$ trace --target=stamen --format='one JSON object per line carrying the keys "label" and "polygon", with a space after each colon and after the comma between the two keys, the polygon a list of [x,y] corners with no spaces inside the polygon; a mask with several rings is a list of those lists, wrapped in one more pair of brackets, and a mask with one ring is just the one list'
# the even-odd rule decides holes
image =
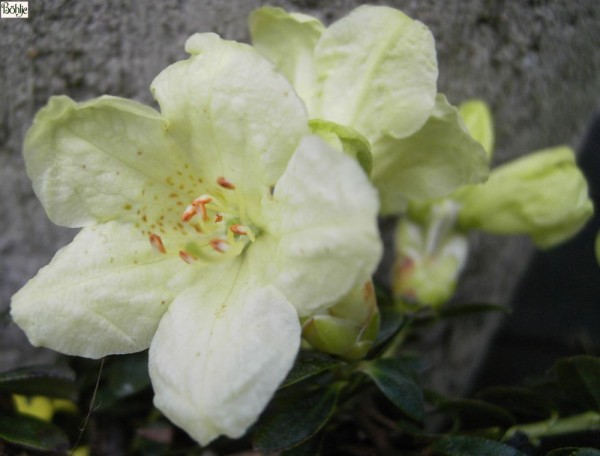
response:
{"label": "stamen", "polygon": [[179,250],[179,255],[182,260],[187,263],[190,264],[194,263],[196,260],[196,258],[188,252],[181,250],[180,252]]}
{"label": "stamen", "polygon": [[226,179],[225,177],[219,177],[217,180],[218,185],[222,186],[224,188],[232,190],[236,188],[234,184]]}
{"label": "stamen", "polygon": [[247,235],[248,233],[248,228],[242,225],[238,224],[235,224],[230,226],[230,230],[234,233],[240,235]]}
{"label": "stamen", "polygon": [[212,239],[210,242],[211,247],[215,250],[221,253],[223,253],[229,250],[230,246],[227,241],[217,238],[216,239]]}
{"label": "stamen", "polygon": [[221,222],[223,219],[223,215],[219,213],[217,213],[215,217],[215,223]]}
{"label": "stamen", "polygon": [[166,250],[160,236],[157,235],[153,233],[149,233],[149,239],[152,246],[154,248],[160,252],[161,253],[166,253]]}
{"label": "stamen", "polygon": [[207,208],[204,206],[212,201],[212,197],[208,195],[201,195],[201,196],[197,198],[192,201],[192,205],[199,209],[202,214],[203,221],[207,221],[208,219]]}
{"label": "stamen", "polygon": [[181,220],[185,222],[189,221],[197,212],[196,206],[192,205],[188,205],[182,215]]}

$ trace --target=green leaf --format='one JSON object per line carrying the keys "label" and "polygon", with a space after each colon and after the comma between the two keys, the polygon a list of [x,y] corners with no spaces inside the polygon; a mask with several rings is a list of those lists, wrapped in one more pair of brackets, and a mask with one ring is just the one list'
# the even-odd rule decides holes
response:
{"label": "green leaf", "polygon": [[421,389],[414,380],[412,372],[408,369],[406,363],[401,360],[385,358],[386,359],[378,359],[363,365],[362,369],[364,373],[371,377],[383,394],[404,413],[411,418],[419,422],[423,420],[424,416],[424,406],[423,393]]}
{"label": "green leaf", "polygon": [[292,369],[285,380],[279,388],[283,388],[337,367],[343,365],[344,363],[320,352],[310,351],[301,351],[298,356]]}
{"label": "green leaf", "polygon": [[140,391],[150,385],[150,378],[148,372],[148,354],[146,350],[143,352],[115,357],[107,369],[108,386],[117,398],[122,398],[134,394]]}
{"label": "green leaf", "polygon": [[433,454],[439,454],[447,456],[470,456],[474,455],[479,456],[526,456],[516,449],[498,442],[477,437],[457,436],[450,436],[439,440],[432,445],[432,449],[436,452]]}
{"label": "green leaf", "polygon": [[527,388],[521,387],[500,386],[487,388],[477,394],[477,398],[505,408],[514,414],[520,417],[519,421],[523,421],[523,419],[532,420],[542,419],[550,416],[553,410],[553,404],[539,393]]}
{"label": "green leaf", "polygon": [[74,400],[77,398],[77,391],[75,385],[75,373],[69,368],[57,366],[34,366],[17,369],[8,372],[0,373],[0,392],[5,392],[30,396],[37,395]]}
{"label": "green leaf", "polygon": [[553,450],[546,454],[546,456],[600,456],[600,450],[591,448],[580,448],[570,447],[568,448],[564,448]]}
{"label": "green leaf", "polygon": [[378,333],[368,357],[373,358],[384,351],[387,348],[388,344],[409,322],[408,318],[393,308],[389,307],[380,307],[380,325]]}
{"label": "green leaf", "polygon": [[509,427],[515,424],[515,418],[505,409],[482,401],[471,399],[461,399],[457,400],[448,400],[441,403],[438,406],[439,411],[446,412],[450,414],[459,422],[461,429],[479,429],[487,427],[498,426]]}
{"label": "green leaf", "polygon": [[319,456],[321,451],[321,433],[311,438],[299,445],[293,448],[286,450],[281,453],[281,456]]}
{"label": "green leaf", "polygon": [[600,410],[600,358],[584,355],[559,360],[555,365],[555,369],[559,385],[566,396],[576,402],[586,410]]}
{"label": "green leaf", "polygon": [[325,389],[320,389],[297,397],[284,405],[279,409],[263,417],[255,429],[253,442],[256,449],[263,451],[274,451],[288,449],[305,442],[317,433],[327,422],[334,412],[341,388],[339,384]]}
{"label": "green leaf", "polygon": [[65,452],[70,446],[68,438],[59,428],[52,424],[32,417],[22,415],[12,416],[0,415],[0,439],[18,445],[36,450],[58,452]]}

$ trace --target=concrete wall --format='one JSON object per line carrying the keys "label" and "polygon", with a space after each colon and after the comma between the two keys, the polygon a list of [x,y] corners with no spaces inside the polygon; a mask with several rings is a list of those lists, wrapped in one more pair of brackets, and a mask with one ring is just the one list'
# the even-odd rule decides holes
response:
{"label": "concrete wall", "polygon": [[[230,39],[247,40],[246,16],[263,2],[255,0],[172,0],[125,2],[101,0],[29,0],[29,19],[0,19],[0,267],[0,311],[7,309],[11,295],[44,265],[59,247],[69,242],[75,232],[51,225],[37,201],[25,174],[20,149],[23,136],[34,114],[53,94],[66,94],[80,101],[106,93],[153,103],[148,88],[155,75],[168,64],[185,57],[182,44],[193,32],[212,31]],[[595,0],[546,1],[542,0],[400,0],[376,3],[389,4],[426,23],[436,36],[440,71],[439,87],[454,104],[474,95],[488,100],[494,112],[497,126],[497,163],[544,146],[566,143],[577,148],[588,120],[600,105],[600,51],[597,40],[600,23],[600,3]],[[497,240],[486,236],[474,236],[475,251],[459,294],[464,299],[506,303],[533,249],[526,239]],[[493,318],[468,322],[435,330],[426,344],[431,353],[435,375],[430,380],[450,391],[461,390],[477,365],[497,320]],[[37,362],[46,355],[28,348],[21,333],[11,325],[0,328],[0,369]],[[364,2],[354,1],[289,0],[269,3],[318,16],[328,23]]]}

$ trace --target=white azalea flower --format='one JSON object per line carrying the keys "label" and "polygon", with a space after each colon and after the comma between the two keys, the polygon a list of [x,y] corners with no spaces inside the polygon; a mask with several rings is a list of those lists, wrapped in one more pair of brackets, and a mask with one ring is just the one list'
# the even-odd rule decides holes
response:
{"label": "white azalea flower", "polygon": [[378,205],[376,194],[357,162],[309,134],[306,110],[285,78],[249,46],[222,40],[213,34],[193,35],[185,45],[190,58],[166,68],[151,85],[162,112],[128,100],[106,96],[79,104],[66,97],[55,97],[39,112],[26,138],[24,151],[28,174],[47,213],[56,224],[83,228],[76,238],[12,298],[12,317],[33,343],[69,354],[94,358],[150,348],[150,371],[157,407],[203,445],[222,434],[238,438],[254,422],[292,366],[301,341],[299,319],[332,306],[356,284],[367,281],[380,259],[381,247],[376,224]]}

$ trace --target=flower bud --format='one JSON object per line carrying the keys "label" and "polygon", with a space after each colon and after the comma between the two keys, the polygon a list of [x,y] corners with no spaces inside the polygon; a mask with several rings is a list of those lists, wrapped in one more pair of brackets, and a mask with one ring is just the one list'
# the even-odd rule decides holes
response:
{"label": "flower bud", "polygon": [[549,248],[573,236],[587,221],[593,215],[593,205],[588,196],[588,188],[586,180],[576,164],[573,151],[567,147],[557,147],[552,149],[543,150],[518,159],[497,168],[491,173],[487,182],[481,185],[465,187],[457,191],[454,196],[462,205],[459,215],[459,225],[466,229],[472,228],[505,235],[528,234],[540,248]]}
{"label": "flower bud", "polygon": [[455,225],[458,206],[450,200],[446,200],[431,207],[429,214],[422,223],[418,223],[406,216],[400,221],[396,229],[395,250],[396,254],[392,282],[394,296],[404,303],[437,307],[449,300],[455,290],[458,277],[464,266],[468,250],[466,236],[456,231]]}
{"label": "flower bud", "polygon": [[323,352],[339,356],[348,360],[357,360],[363,358],[371,348],[378,332],[379,326],[379,314],[373,285],[370,281],[365,284],[354,288],[339,302],[324,313],[315,315],[305,321],[302,329],[304,338],[314,348]]}

